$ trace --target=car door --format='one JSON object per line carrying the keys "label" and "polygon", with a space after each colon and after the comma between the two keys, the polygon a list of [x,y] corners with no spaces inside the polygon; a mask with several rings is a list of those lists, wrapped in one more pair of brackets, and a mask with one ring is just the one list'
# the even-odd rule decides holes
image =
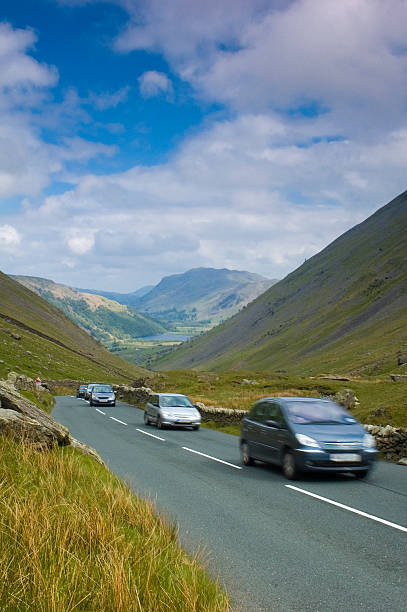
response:
{"label": "car door", "polygon": [[277,402],[267,402],[267,406],[264,411],[264,421],[262,436],[264,440],[265,454],[268,458],[269,461],[277,463],[279,462],[282,454],[282,450],[285,446],[288,438],[288,430],[286,424],[285,418],[279,405]]}
{"label": "car door", "polygon": [[244,427],[243,436],[249,445],[251,454],[254,458],[263,459],[264,450],[263,450],[262,437],[260,433],[262,425],[264,421],[264,402],[259,402],[253,406],[248,416],[244,420]]}

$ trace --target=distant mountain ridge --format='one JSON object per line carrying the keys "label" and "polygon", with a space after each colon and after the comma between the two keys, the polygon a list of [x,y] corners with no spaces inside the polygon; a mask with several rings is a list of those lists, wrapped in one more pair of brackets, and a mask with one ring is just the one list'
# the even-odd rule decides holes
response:
{"label": "distant mountain ridge", "polygon": [[27,276],[12,276],[13,279],[30,289],[61,310],[73,321],[85,329],[101,342],[115,342],[118,338],[131,337],[139,337],[157,334],[165,331],[163,326],[157,322],[153,321],[148,317],[112,300],[100,295],[82,292],[72,288],[47,279]]}
{"label": "distant mountain ridge", "polygon": [[156,317],[163,316],[172,312],[191,320],[218,319],[226,319],[266,290],[277,281],[250,272],[225,269],[205,268],[201,267],[192,269],[180,274],[171,275],[163,278],[156,286],[143,296],[137,299],[133,304],[141,311]]}
{"label": "distant mountain ridge", "polygon": [[212,369],[242,369],[255,370],[282,369],[310,374],[322,371],[364,373],[386,372],[397,366],[397,352],[407,352],[407,193],[406,191],[363,222],[347,232],[259,297],[242,311],[221,325],[177,350],[153,366],[165,369],[189,368]]}

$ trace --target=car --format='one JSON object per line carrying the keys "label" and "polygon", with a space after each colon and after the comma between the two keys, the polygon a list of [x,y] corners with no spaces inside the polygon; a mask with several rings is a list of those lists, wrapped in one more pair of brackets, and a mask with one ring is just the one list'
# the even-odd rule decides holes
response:
{"label": "car", "polygon": [[167,426],[174,426],[191,427],[195,430],[199,430],[201,423],[201,417],[200,412],[187,396],[175,393],[157,393],[152,396],[150,400],[146,403],[144,414],[144,422],[147,426],[153,423],[160,429]]}
{"label": "car", "polygon": [[79,398],[84,398],[85,396],[85,392],[87,388],[88,385],[80,385],[77,391],[77,393],[76,397]]}
{"label": "car", "polygon": [[89,383],[85,391],[84,397],[87,401],[88,400],[90,399],[90,395],[93,387],[97,384],[100,384],[98,383]]}
{"label": "car", "polygon": [[252,407],[248,415],[243,418],[241,425],[240,442],[241,460],[245,466],[251,465],[257,460],[280,465],[286,478],[295,479],[303,472],[351,472],[359,479],[366,476],[377,458],[377,452],[375,440],[354,417],[341,406],[330,399],[303,397],[267,397],[257,401]]}
{"label": "car", "polygon": [[90,392],[89,401],[91,406],[100,405],[106,405],[115,406],[116,402],[116,397],[111,385],[107,384],[93,384]]}

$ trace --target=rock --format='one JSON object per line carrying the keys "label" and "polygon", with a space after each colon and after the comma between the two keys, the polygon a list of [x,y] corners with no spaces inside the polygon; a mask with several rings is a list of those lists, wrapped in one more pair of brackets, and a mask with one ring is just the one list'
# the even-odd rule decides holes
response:
{"label": "rock", "polygon": [[394,382],[396,382],[407,381],[407,373],[406,375],[400,374],[390,374],[390,380]]}
{"label": "rock", "polygon": [[244,379],[243,379],[240,384],[243,385],[257,385],[259,384],[256,380]]}
{"label": "rock", "polygon": [[339,391],[333,396],[333,400],[345,407],[348,410],[352,410],[359,403],[358,399],[355,394],[355,392],[351,389],[347,388]]}
{"label": "rock", "polygon": [[401,353],[399,353],[398,356],[397,362],[399,366],[406,364],[407,364],[407,354]]}
{"label": "rock", "polygon": [[11,410],[23,415],[36,422],[49,431],[60,446],[66,445],[70,443],[70,435],[68,430],[49,415],[27,399],[21,396],[9,382],[0,381],[0,397],[3,409]]}
{"label": "rock", "polygon": [[84,454],[90,456],[97,461],[103,465],[105,465],[105,464],[98,453],[91,447],[86,444],[81,442],[76,439],[71,437],[70,440],[70,445],[78,450]]}
{"label": "rock", "polygon": [[25,375],[14,372],[10,372],[8,375],[7,381],[11,383],[16,389],[20,390],[31,390],[31,391],[35,389],[35,385],[33,379]]}
{"label": "rock", "polygon": [[351,380],[347,377],[338,375],[320,375],[316,378],[330,380],[343,381],[347,381]]}
{"label": "rock", "polygon": [[19,413],[14,410],[0,408],[0,435],[9,435],[17,441],[22,441],[30,443],[40,450],[51,449],[58,441],[55,432],[49,428],[42,425],[39,421],[24,414]]}
{"label": "rock", "polygon": [[21,335],[14,332],[11,332],[10,336],[16,340],[21,340]]}
{"label": "rock", "polygon": [[398,464],[405,465],[407,466],[407,457],[402,457],[398,462]]}

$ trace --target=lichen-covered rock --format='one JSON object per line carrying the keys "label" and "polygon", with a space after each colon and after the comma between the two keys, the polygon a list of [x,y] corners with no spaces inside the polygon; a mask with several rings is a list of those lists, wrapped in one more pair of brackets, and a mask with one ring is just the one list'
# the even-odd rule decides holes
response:
{"label": "lichen-covered rock", "polygon": [[123,385],[113,385],[113,388],[116,394],[116,399],[123,400],[131,404],[142,407],[149,401],[152,395],[154,395],[154,391],[148,387],[134,387]]}
{"label": "lichen-covered rock", "polygon": [[58,444],[62,446],[69,444],[70,435],[68,429],[58,423],[50,415],[22,396],[18,392],[9,382],[0,381],[0,397],[2,408],[7,410],[11,410],[24,415],[37,422],[42,426],[49,430],[56,440]]}
{"label": "lichen-covered rock", "polygon": [[333,400],[345,407],[348,410],[352,410],[359,402],[359,401],[355,394],[353,390],[349,388],[346,388],[339,391],[333,396]]}
{"label": "lichen-covered rock", "polygon": [[27,442],[41,450],[49,449],[56,445],[58,441],[53,431],[43,425],[33,418],[10,409],[6,409],[0,408],[0,435],[7,435],[13,438],[17,441]]}

